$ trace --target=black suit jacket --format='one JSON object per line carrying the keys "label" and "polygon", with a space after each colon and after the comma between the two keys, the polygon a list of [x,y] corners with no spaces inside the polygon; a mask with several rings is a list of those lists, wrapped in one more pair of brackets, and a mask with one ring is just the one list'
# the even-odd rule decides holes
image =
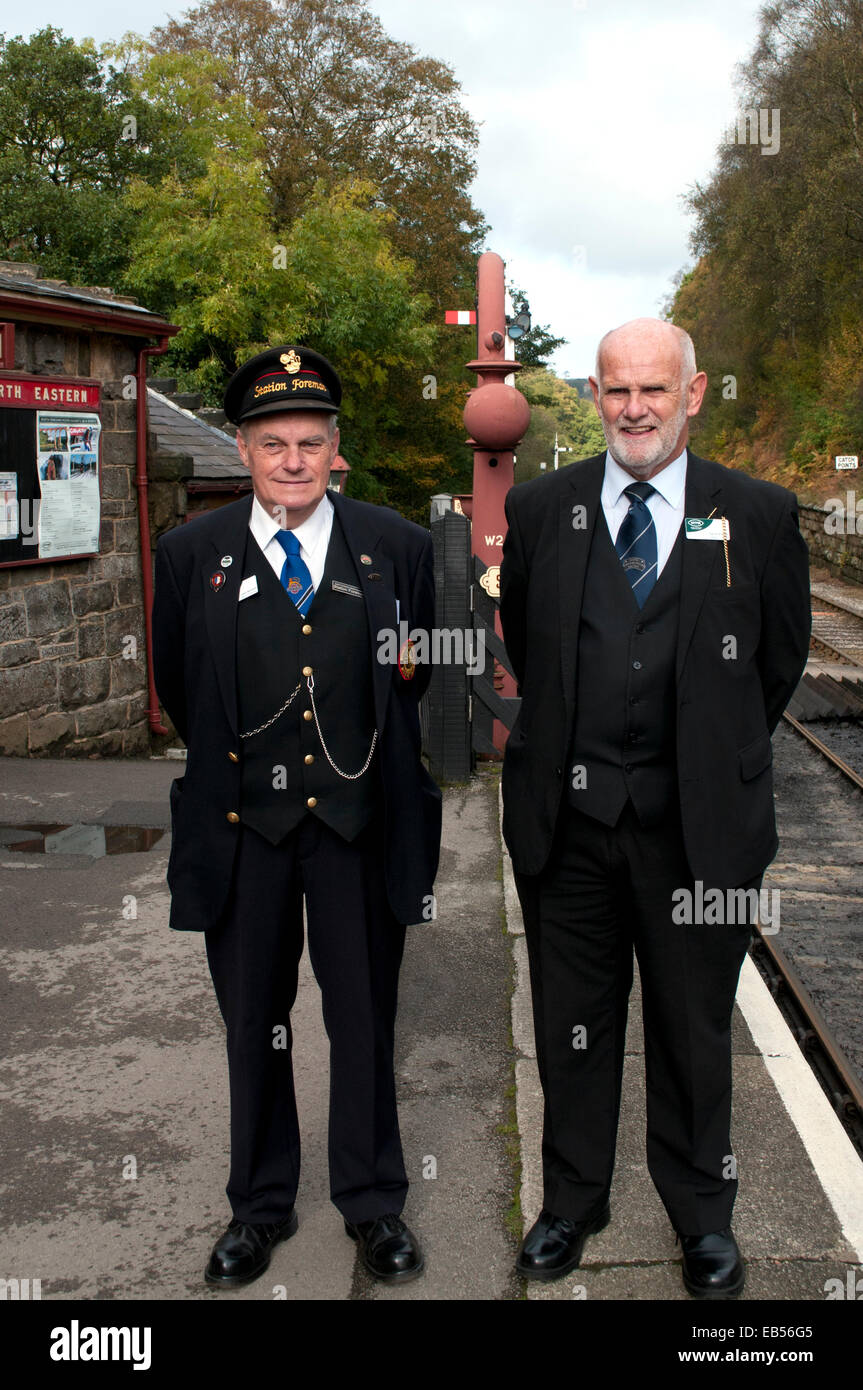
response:
{"label": "black suit jacket", "polygon": [[[805,667],[811,623],[807,547],[800,533],[795,496],[783,488],[699,458],[689,452],[685,496],[686,517],[728,517],[731,585],[728,587],[722,541],[684,539],[676,665],[677,772],[685,848],[693,877],[716,886],[737,886],[763,872],[777,850],[772,782],[772,732]],[[517,872],[541,873],[550,853],[574,728],[580,609],[593,528],[600,514],[605,453],[511,489],[505,502],[509,529],[503,547],[500,612],[504,639],[521,688],[522,708],[507,744],[503,770],[504,834]]]}
{"label": "black suit jacket", "polygon": [[[236,664],[238,592],[243,573],[252,500],[251,495],[164,534],[157,545],[153,618],[154,671],[158,695],[187,747],[186,773],[173,784],[171,795],[173,839],[167,878],[172,892],[171,927],[203,931],[216,925],[226,903],[240,828],[227,820],[228,813],[239,811],[241,743],[238,726]],[[431,666],[418,666],[413,680],[403,680],[397,665],[378,662],[378,632],[398,628],[396,614],[412,628],[431,629],[434,621],[433,547],[428,533],[391,510],[330,493],[360,577],[372,650],[375,713],[385,806],[387,893],[394,915],[402,923],[430,920],[432,886],[438,863],[441,819],[441,794],[421,763],[418,704],[430,678]],[[210,578],[220,570],[226,578],[215,590]],[[222,555],[233,557],[230,566],[221,565]]]}

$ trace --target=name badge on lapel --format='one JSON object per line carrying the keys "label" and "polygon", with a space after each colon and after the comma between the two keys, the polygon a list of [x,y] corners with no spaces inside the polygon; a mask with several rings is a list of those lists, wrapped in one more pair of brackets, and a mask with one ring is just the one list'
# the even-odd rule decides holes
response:
{"label": "name badge on lapel", "polygon": [[250,575],[243,580],[240,586],[238,599],[241,601],[258,592],[258,583],[256,575]]}
{"label": "name badge on lapel", "polygon": [[722,541],[726,571],[726,587],[731,588],[731,573],[729,547],[728,543],[731,537],[730,524],[726,517],[715,517],[711,516],[706,518],[685,518],[685,536],[687,540],[715,540]]}
{"label": "name badge on lapel", "polygon": [[709,518],[687,518],[685,520],[685,535],[687,540],[711,540],[726,541],[731,538],[729,521],[725,517]]}

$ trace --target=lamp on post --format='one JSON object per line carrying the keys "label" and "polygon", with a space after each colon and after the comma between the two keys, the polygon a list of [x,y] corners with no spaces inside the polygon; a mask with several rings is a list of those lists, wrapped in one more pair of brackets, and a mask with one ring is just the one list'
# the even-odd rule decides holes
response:
{"label": "lamp on post", "polygon": [[528,305],[512,320],[507,320],[507,331],[510,339],[516,342],[529,332],[531,327],[531,317]]}

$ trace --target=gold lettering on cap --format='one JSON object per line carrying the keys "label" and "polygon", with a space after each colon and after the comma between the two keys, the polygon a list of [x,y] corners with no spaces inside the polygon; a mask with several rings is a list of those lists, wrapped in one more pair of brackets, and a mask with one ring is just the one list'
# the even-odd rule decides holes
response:
{"label": "gold lettering on cap", "polygon": [[265,385],[257,384],[254,389],[253,396],[256,398],[274,392],[281,392],[287,390],[288,383],[284,381],[276,381]]}
{"label": "gold lettering on cap", "polygon": [[291,383],[293,392],[299,389],[315,389],[326,393],[327,388],[320,382],[310,379],[298,378]]}

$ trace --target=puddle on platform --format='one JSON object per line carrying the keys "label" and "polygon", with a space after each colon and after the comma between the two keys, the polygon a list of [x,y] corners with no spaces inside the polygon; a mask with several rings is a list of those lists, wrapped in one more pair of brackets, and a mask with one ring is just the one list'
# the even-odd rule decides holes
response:
{"label": "puddle on platform", "polygon": [[164,828],[131,826],[106,826],[95,824],[75,824],[69,825],[41,823],[0,827],[0,844],[4,851],[32,854],[78,854],[93,857],[144,852],[150,850],[165,834]]}

